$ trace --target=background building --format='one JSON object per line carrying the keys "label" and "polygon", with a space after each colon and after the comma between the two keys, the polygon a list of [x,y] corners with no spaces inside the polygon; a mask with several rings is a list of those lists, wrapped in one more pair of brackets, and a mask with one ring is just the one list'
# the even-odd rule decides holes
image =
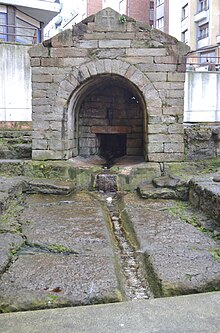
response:
{"label": "background building", "polygon": [[81,21],[87,17],[91,15],[96,13],[106,7],[110,7],[120,13],[131,17],[138,21],[154,26],[154,1],[146,0],[85,0],[74,0],[74,3],[67,1],[61,0],[62,4],[62,8],[61,13],[49,23],[45,30],[45,38],[51,37],[61,31],[68,28],[72,28],[73,25]]}
{"label": "background building", "polygon": [[59,12],[61,8],[60,5],[59,0],[33,0],[29,1],[21,0],[2,0],[0,3],[0,41],[11,42],[16,42],[28,44],[37,43],[42,41],[43,34],[43,30],[44,26],[48,24]]}
{"label": "background building", "polygon": [[192,51],[192,56],[190,62],[201,64],[207,62],[213,62],[220,63],[219,59],[220,55],[220,0],[155,0],[155,27],[160,30],[166,32],[189,45]]}

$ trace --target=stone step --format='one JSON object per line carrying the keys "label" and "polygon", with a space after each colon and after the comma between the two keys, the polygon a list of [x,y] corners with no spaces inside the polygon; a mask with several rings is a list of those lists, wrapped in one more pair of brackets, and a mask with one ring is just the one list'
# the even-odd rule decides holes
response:
{"label": "stone step", "polygon": [[75,183],[73,182],[57,180],[45,179],[31,179],[33,180],[28,180],[26,183],[26,187],[24,191],[27,193],[34,194],[40,194],[38,193],[45,194],[56,194],[62,195],[69,194],[73,192],[75,188]]}
{"label": "stone step", "polygon": [[175,191],[171,189],[167,188],[156,188],[151,184],[141,184],[137,189],[138,192],[141,197],[147,199],[177,199],[177,195]]}

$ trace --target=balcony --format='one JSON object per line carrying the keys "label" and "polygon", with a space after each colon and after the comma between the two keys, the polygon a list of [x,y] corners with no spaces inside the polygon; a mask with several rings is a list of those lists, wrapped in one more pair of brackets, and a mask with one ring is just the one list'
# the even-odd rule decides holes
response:
{"label": "balcony", "polygon": [[1,0],[1,5],[10,5],[15,7],[22,12],[27,15],[32,17],[40,22],[43,22],[45,26],[49,21],[50,21],[60,12],[61,8],[60,0],[34,0],[30,1],[24,0]]}
{"label": "balcony", "polygon": [[196,23],[200,21],[208,18],[209,8],[207,8],[203,10],[194,15],[194,22],[196,22]]}

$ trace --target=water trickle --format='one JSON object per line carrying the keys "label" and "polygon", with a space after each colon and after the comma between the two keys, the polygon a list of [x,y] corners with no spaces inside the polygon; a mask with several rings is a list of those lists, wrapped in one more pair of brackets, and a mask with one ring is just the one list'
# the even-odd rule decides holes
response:
{"label": "water trickle", "polygon": [[123,219],[120,211],[117,204],[118,199],[117,194],[112,198],[112,202],[107,201],[107,205],[111,218],[112,227],[114,234],[118,247],[118,251],[117,252],[122,270],[122,274],[124,275],[125,292],[127,299],[147,299],[153,296],[151,292],[148,284],[146,278],[146,274],[144,270],[143,263],[140,253],[136,251],[135,247],[131,243],[127,237]]}
{"label": "water trickle", "polygon": [[109,192],[115,192],[118,190],[117,185],[117,175],[104,172],[100,174],[99,174],[96,176],[95,187],[98,191]]}

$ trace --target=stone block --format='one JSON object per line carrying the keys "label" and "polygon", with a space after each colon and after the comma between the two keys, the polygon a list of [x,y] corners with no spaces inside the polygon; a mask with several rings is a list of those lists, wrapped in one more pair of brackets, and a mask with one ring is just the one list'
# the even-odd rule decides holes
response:
{"label": "stone block", "polygon": [[176,72],[177,66],[178,65],[172,64],[156,64],[152,63],[154,64],[137,64],[137,68],[141,70],[143,72],[162,72]]}
{"label": "stone block", "polygon": [[41,63],[42,66],[45,67],[63,67],[64,63],[63,59],[57,58],[42,58]]}
{"label": "stone block", "polygon": [[119,49],[115,49],[116,48],[112,49],[106,49],[96,50],[95,54],[98,59],[114,59],[118,57],[124,57],[125,55],[125,48]]}
{"label": "stone block", "polygon": [[185,73],[168,73],[168,81],[183,82],[185,81]]}
{"label": "stone block", "polygon": [[127,57],[128,56],[137,57],[142,56],[146,57],[151,56],[165,56],[167,52],[168,51],[164,48],[133,48],[135,47],[126,50]]}
{"label": "stone block", "polygon": [[166,104],[169,106],[182,106],[183,108],[184,104],[184,98],[167,98],[166,100]]}
{"label": "stone block", "polygon": [[158,133],[163,134],[167,134],[168,132],[168,126],[165,124],[149,124],[147,128],[148,133],[151,134],[156,134]]}
{"label": "stone block", "polygon": [[46,140],[41,139],[41,140],[34,138],[32,140],[32,149],[35,150],[46,150],[48,147],[48,141]]}
{"label": "stone block", "polygon": [[180,90],[166,90],[166,97],[169,98],[179,98],[184,99],[184,90],[182,89]]}
{"label": "stone block", "polygon": [[38,44],[30,48],[28,52],[31,58],[40,58],[49,57],[49,52],[48,48],[43,46],[43,44]]}
{"label": "stone block", "polygon": [[54,80],[53,79],[51,74],[43,74],[39,75],[37,74],[33,74],[32,77],[32,82],[46,83],[50,83]]}
{"label": "stone block", "polygon": [[149,144],[148,142],[147,148],[147,152],[150,153],[160,153],[164,152],[163,143],[161,142],[150,142]]}
{"label": "stone block", "polygon": [[90,62],[86,64],[86,65],[91,76],[93,76],[97,75],[97,70],[94,62]]}
{"label": "stone block", "polygon": [[51,43],[53,48],[56,48],[69,47],[73,46],[73,34],[71,29],[67,29],[59,33],[53,37],[52,36]]}
{"label": "stone block", "polygon": [[60,83],[60,88],[64,90],[65,92],[72,93],[75,88],[69,81],[65,80]]}
{"label": "stone block", "polygon": [[33,130],[34,131],[42,130],[46,131],[49,130],[49,121],[46,121],[42,120],[40,121],[33,121],[33,126],[32,124]]}
{"label": "stone block", "polygon": [[152,83],[153,82],[158,82],[165,83],[163,82],[167,81],[167,73],[163,73],[165,72],[161,73],[155,72],[156,73],[152,72],[148,72],[147,74],[146,72],[146,75]]}
{"label": "stone block", "polygon": [[183,90],[184,88],[184,83],[182,82],[155,82],[154,85],[156,89],[161,90],[165,89],[166,90]]}
{"label": "stone block", "polygon": [[97,74],[101,74],[105,73],[105,69],[104,62],[103,60],[98,60],[95,65],[96,65],[96,68]]}
{"label": "stone block", "polygon": [[98,41],[96,40],[79,40],[74,46],[78,48],[87,49],[94,49],[98,48]]}
{"label": "stone block", "polygon": [[184,143],[167,142],[169,143],[164,143],[164,152],[167,153],[184,153]]}
{"label": "stone block", "polygon": [[52,102],[50,98],[44,97],[46,98],[40,97],[42,98],[35,98],[37,97],[33,98],[32,102],[32,106],[42,105],[40,106],[47,105],[51,105]]}
{"label": "stone block", "polygon": [[99,48],[107,48],[105,49],[112,48],[110,49],[115,48],[130,48],[131,42],[131,40],[127,40],[121,39],[123,40],[116,39],[118,40],[101,40],[98,42],[99,46]]}
{"label": "stone block", "polygon": [[39,67],[41,64],[41,58],[31,58],[30,61],[31,67]]}
{"label": "stone block", "polygon": [[184,157],[185,156],[181,153],[149,153],[148,156],[149,161],[152,162],[172,162],[183,161]]}
{"label": "stone block", "polygon": [[37,98],[45,98],[46,96],[46,91],[44,90],[36,90],[38,89],[32,91],[32,99]]}
{"label": "stone block", "polygon": [[152,64],[153,62],[153,57],[133,57],[129,56],[131,57],[126,57],[126,61],[130,63],[131,64],[140,64],[138,63],[145,64]]}
{"label": "stone block", "polygon": [[44,150],[32,150],[32,159],[35,160],[60,160],[64,159],[65,152],[58,151]]}
{"label": "stone block", "polygon": [[181,124],[171,124],[173,125],[169,125],[168,128],[168,133],[173,134],[184,134],[184,126]]}
{"label": "stone block", "polygon": [[87,58],[81,58],[83,57],[78,58],[74,58],[68,57],[70,58],[64,58],[63,61],[64,65],[62,66],[67,67],[71,67],[69,68],[73,67],[78,66],[86,62],[87,60]]}
{"label": "stone block", "polygon": [[178,55],[173,55],[171,56],[155,56],[154,58],[154,62],[158,64],[178,64]]}
{"label": "stone block", "polygon": [[182,115],[183,113],[183,109],[182,107],[172,106],[170,107],[163,107],[163,114],[166,115],[174,115],[174,116],[178,115]]}
{"label": "stone block", "polygon": [[71,48],[64,47],[62,48],[52,48],[51,51],[51,59],[56,58],[63,58],[76,57],[83,58],[81,57],[86,57],[88,54],[88,50],[84,48],[71,47]]}
{"label": "stone block", "polygon": [[36,115],[39,114],[40,114],[43,119],[42,115],[44,115],[46,113],[50,113],[52,108],[51,105],[33,105],[32,110],[33,116],[33,120],[35,120]]}
{"label": "stone block", "polygon": [[151,142],[179,142],[183,142],[183,135],[179,134],[149,134],[148,137],[148,141]]}
{"label": "stone block", "polygon": [[58,121],[50,121],[50,128],[51,130],[60,131],[61,133],[63,125],[62,122]]}

